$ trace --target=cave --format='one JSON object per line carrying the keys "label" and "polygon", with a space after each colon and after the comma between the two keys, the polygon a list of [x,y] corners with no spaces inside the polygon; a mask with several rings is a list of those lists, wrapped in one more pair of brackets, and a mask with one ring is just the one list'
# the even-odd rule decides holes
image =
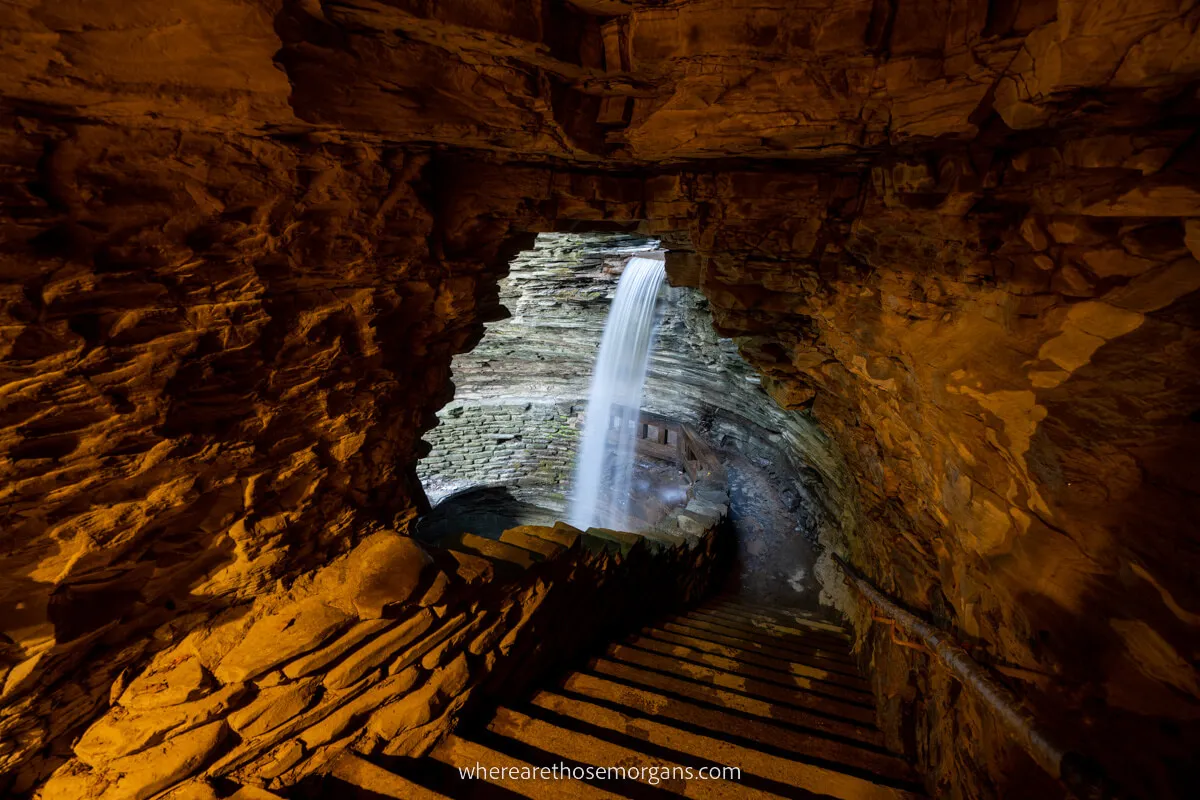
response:
{"label": "cave", "polygon": [[[1200,182],[1200,6],[1161,0],[276,0],[19,0],[0,7],[0,488],[0,795],[41,800],[598,797],[1192,798],[1200,767]],[[593,374],[619,285],[641,259],[662,259],[643,391],[627,422],[635,472],[624,524],[571,524],[580,458]]]}

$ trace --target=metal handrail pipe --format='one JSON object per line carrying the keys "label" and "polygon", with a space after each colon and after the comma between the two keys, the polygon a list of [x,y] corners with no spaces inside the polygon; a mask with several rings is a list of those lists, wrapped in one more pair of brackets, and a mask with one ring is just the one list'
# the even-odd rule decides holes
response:
{"label": "metal handrail pipe", "polygon": [[893,621],[907,634],[921,641],[931,654],[937,657],[961,683],[987,706],[1017,743],[1049,774],[1063,782],[1071,793],[1082,800],[1106,800],[1120,796],[1096,765],[1082,755],[1064,748],[1047,733],[1032,715],[1024,711],[1016,696],[1006,687],[997,682],[991,675],[945,632],[908,611],[877,589],[874,585],[836,554],[831,555],[844,574],[847,582],[881,613]]}

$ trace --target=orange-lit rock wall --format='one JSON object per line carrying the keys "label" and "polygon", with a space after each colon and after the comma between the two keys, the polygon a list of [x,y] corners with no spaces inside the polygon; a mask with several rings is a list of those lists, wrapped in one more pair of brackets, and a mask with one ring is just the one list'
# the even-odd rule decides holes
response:
{"label": "orange-lit rock wall", "polygon": [[150,797],[169,790],[179,796],[214,797],[208,783],[215,779],[278,789],[319,771],[344,751],[395,756],[418,756],[451,731],[469,703],[510,697],[607,637],[621,635],[650,608],[663,612],[705,596],[720,573],[717,553],[723,539],[716,527],[676,542],[527,525],[505,532],[500,542],[466,534],[443,547],[425,547],[391,530],[367,534],[350,553],[317,570],[203,621],[141,668],[123,673],[109,692],[110,709],[75,740],[73,754],[38,791],[41,798]]}
{"label": "orange-lit rock wall", "polygon": [[[5,510],[3,584],[6,761],[30,754],[102,709],[112,677],[156,648],[150,632],[182,625],[257,594],[346,550],[366,521],[404,526],[424,503],[412,470],[433,411],[448,397],[449,359],[482,331],[481,320],[494,313],[494,281],[482,260],[437,261],[428,254],[433,215],[416,194],[426,157],[339,146],[287,147],[258,140],[39,122],[33,131],[8,118],[6,161],[3,425]],[[86,680],[71,672],[82,660],[91,663]]]}
{"label": "orange-lit rock wall", "polygon": [[[1195,543],[1195,410],[1200,399],[1200,339],[1196,332],[1200,279],[1192,220],[1168,216],[1154,195],[1173,195],[1176,214],[1198,213],[1189,147],[1168,149],[1179,161],[1150,175],[1129,166],[1130,142],[1114,137],[1027,149],[992,165],[967,214],[955,210],[956,192],[911,161],[838,181],[749,177],[715,188],[708,221],[695,227],[693,239],[716,250],[699,277],[719,328],[735,337],[780,404],[808,405],[841,454],[853,488],[845,500],[843,526],[825,542],[868,570],[882,587],[947,628],[1021,694],[1062,740],[1096,754],[1124,782],[1149,796],[1172,796],[1186,786],[1185,762],[1197,743]],[[943,673],[924,669],[929,657],[892,644],[886,628],[876,626],[865,649],[895,741],[917,751],[946,790],[963,791],[955,776],[978,774],[997,791],[1042,791],[1031,761],[1004,751],[1004,734]],[[827,590],[841,584],[832,563],[823,570]],[[783,235],[762,241],[764,226]]]}
{"label": "orange-lit rock wall", "polygon": [[[114,681],[211,617],[333,560],[374,524],[403,530],[424,502],[412,476],[422,433],[449,395],[449,357],[472,345],[495,308],[495,279],[531,231],[629,223],[697,256],[675,262],[710,298],[719,329],[737,338],[775,401],[820,423],[811,454],[833,501],[823,540],[916,610],[953,632],[1061,735],[1143,796],[1183,797],[1200,717],[1196,472],[1197,344],[1200,9],[1167,0],[916,0],[794,3],[768,0],[336,2],[321,0],[197,0],[182,4],[23,0],[0,8],[0,357],[0,442],[4,521],[0,552],[1,769],[27,787],[70,757],[81,730],[106,712]],[[925,763],[932,786],[962,798],[1054,794],[981,709],[922,654],[894,645],[825,569],[826,590],[857,616],[890,736]]]}

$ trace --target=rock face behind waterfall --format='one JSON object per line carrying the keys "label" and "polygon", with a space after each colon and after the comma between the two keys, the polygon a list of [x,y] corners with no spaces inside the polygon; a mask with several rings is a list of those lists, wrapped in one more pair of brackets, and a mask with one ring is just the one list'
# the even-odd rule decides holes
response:
{"label": "rock face behind waterfall", "polygon": [[665,277],[664,264],[660,258],[637,256],[630,260],[619,282],[616,298],[606,325],[592,378],[587,417],[577,462],[571,513],[572,524],[585,528],[594,525],[623,529],[629,527],[629,516],[626,510],[632,482],[635,428],[638,422],[653,335],[657,297]]}
{"label": "rock face behind waterfall", "polygon": [[[508,275],[499,282],[499,300],[511,316],[487,325],[487,333],[473,350],[454,356],[455,398],[438,412],[438,426],[423,434],[432,451],[416,467],[431,504],[471,487],[504,487],[516,499],[565,516],[594,363],[624,265],[633,256],[653,250],[660,244],[656,239],[624,233],[540,233],[532,248],[513,258]],[[708,299],[696,288],[667,286],[661,294],[641,409],[693,426],[720,448],[736,450],[765,468],[796,503],[801,497],[823,498],[827,489],[814,472],[814,461],[826,475],[836,471],[809,415],[802,409],[783,409],[765,392],[759,374],[739,355],[737,343],[716,334]]]}

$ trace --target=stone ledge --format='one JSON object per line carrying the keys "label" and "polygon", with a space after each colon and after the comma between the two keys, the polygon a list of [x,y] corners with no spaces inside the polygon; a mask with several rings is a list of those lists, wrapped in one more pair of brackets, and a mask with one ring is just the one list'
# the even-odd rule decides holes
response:
{"label": "stone ledge", "polygon": [[643,535],[597,528],[582,532],[564,523],[509,529],[497,541],[462,533],[448,548],[427,548],[396,532],[375,532],[342,558],[282,589],[263,596],[212,628],[198,629],[161,653],[129,683],[108,712],[86,730],[75,747],[76,757],[60,767],[38,793],[39,800],[124,797],[146,798],[176,789],[185,795],[208,788],[211,779],[229,779],[254,791],[280,790],[325,767],[342,752],[420,756],[451,730],[470,702],[494,702],[513,695],[546,669],[653,613],[698,599],[714,586],[720,515],[708,529],[693,535],[660,531]]}

